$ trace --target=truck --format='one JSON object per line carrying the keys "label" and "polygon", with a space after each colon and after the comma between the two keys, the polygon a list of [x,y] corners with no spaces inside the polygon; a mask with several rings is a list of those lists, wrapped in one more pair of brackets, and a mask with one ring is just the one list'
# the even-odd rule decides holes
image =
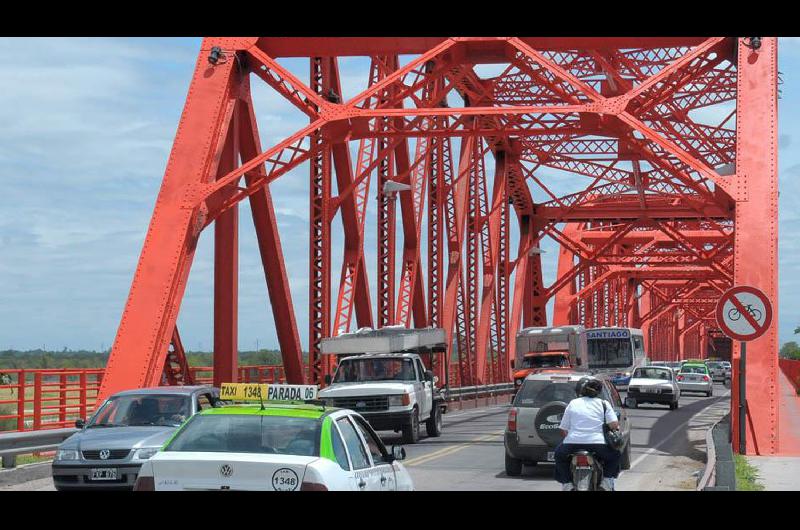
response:
{"label": "truck", "polygon": [[431,366],[435,353],[446,352],[445,332],[440,328],[409,329],[398,325],[378,329],[362,328],[355,332],[322,339],[320,352],[324,355],[336,355],[338,360],[334,375],[325,377],[326,386],[317,396],[329,406],[351,409],[361,414],[376,431],[385,430],[402,431],[403,443],[412,444],[419,440],[420,423],[424,422],[428,437],[439,437],[442,431],[442,416],[446,411],[446,400],[437,386],[438,378],[422,359],[427,356]]}
{"label": "truck", "polygon": [[554,327],[529,327],[518,331],[516,339],[516,356],[511,365],[513,370],[514,395],[527,375],[545,370],[567,370],[588,371],[588,357],[586,329],[580,325],[565,325]]}

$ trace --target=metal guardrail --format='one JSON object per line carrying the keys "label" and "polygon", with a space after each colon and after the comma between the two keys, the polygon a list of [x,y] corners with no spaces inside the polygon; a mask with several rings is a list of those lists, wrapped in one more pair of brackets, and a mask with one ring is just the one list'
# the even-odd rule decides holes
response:
{"label": "metal guardrail", "polygon": [[3,462],[2,467],[7,469],[16,467],[16,455],[38,452],[53,451],[66,439],[79,430],[76,428],[62,428],[60,429],[48,429],[37,431],[15,432],[0,434],[0,456]]}
{"label": "metal guardrail", "polygon": [[447,401],[475,398],[482,396],[489,396],[508,393],[512,392],[514,387],[513,383],[502,383],[500,384],[485,385],[462,387],[443,389],[443,395]]}

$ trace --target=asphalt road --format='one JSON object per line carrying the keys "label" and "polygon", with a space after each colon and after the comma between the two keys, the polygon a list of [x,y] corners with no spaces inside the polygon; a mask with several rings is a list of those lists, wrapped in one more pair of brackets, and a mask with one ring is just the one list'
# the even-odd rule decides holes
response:
{"label": "asphalt road", "polygon": [[[404,462],[418,490],[559,490],[560,486],[553,480],[553,465],[545,463],[524,467],[522,477],[510,477],[505,474],[503,437],[507,416],[508,405],[445,414],[443,434],[438,438],[422,437],[420,443],[405,447],[408,456]],[[632,468],[621,474],[617,482],[617,490],[695,490],[698,474],[702,474],[705,463],[705,433],[710,426],[729,411],[730,391],[718,383],[710,399],[695,393],[681,396],[679,409],[672,411],[661,405],[642,405],[636,409],[626,409],[632,425]],[[387,445],[400,440],[390,432],[382,434]]]}
{"label": "asphalt road", "polygon": [[[505,474],[503,437],[509,405],[450,412],[445,415],[443,434],[438,438],[421,437],[419,444],[404,446],[408,455],[404,462],[418,490],[512,490],[557,491],[561,488],[553,479],[553,465],[545,463],[524,467],[522,477],[510,477]],[[626,409],[632,423],[632,469],[622,472],[617,482],[617,490],[693,490],[705,464],[705,433],[710,426],[728,412],[730,405],[730,391],[717,383],[713,397],[708,398],[693,394],[682,395],[677,411],[661,405],[643,405],[636,409]],[[54,491],[52,479],[48,477],[14,485],[0,486],[0,490]],[[400,437],[390,432],[380,432],[387,446],[400,442]]]}

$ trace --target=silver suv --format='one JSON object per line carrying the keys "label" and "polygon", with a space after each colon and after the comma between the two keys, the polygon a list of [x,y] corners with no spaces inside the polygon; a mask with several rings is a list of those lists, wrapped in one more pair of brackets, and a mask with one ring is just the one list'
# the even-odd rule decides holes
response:
{"label": "silver suv", "polygon": [[120,392],[107,399],[88,422],[77,420],[75,426],[82,429],[63,442],[58,448],[52,467],[53,480],[56,490],[97,489],[132,489],[142,464],[154,455],[184,421],[200,410],[221,405],[218,389],[207,386],[174,386],[147,388]]}
{"label": "silver suv", "polygon": [[[505,452],[505,468],[508,476],[517,476],[521,474],[523,464],[535,465],[539,462],[554,462],[554,449],[562,440],[559,424],[568,403],[576,397],[576,383],[588,374],[584,372],[561,371],[547,371],[527,376],[515,397],[510,408],[504,440]],[[602,398],[611,403],[619,419],[620,427],[626,442],[622,452],[621,467],[625,470],[630,468],[631,458],[630,435],[630,424],[618,393],[613,384],[607,379],[598,377],[603,383]]]}

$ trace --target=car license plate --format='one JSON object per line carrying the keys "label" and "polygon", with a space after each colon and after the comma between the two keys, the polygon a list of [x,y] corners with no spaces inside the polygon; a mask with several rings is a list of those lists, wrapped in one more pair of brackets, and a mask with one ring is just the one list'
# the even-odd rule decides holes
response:
{"label": "car license plate", "polygon": [[655,388],[649,388],[645,387],[644,389],[643,387],[643,391],[649,393],[658,393],[659,391],[659,389]]}
{"label": "car license plate", "polygon": [[552,462],[554,461],[554,452],[547,452],[547,461]]}
{"label": "car license plate", "polygon": [[117,480],[118,476],[118,472],[117,468],[94,468],[90,470],[90,480]]}

